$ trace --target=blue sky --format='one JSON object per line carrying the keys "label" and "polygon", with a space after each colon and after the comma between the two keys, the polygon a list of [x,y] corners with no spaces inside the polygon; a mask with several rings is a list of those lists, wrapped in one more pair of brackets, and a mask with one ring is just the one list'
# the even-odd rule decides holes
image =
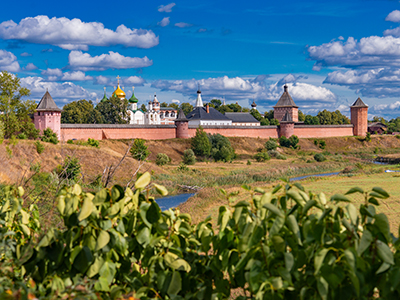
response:
{"label": "blue sky", "polygon": [[31,99],[39,100],[47,88],[60,107],[74,100],[86,99],[95,101],[102,98],[105,85],[110,96],[119,74],[128,98],[135,85],[135,94],[141,103],[145,103],[156,93],[160,101],[170,102],[176,100],[187,102],[194,101],[198,84],[200,84],[204,99],[225,98],[227,103],[236,102],[248,107],[254,98],[261,112],[271,109],[282,93],[285,82],[289,85],[289,91],[297,104],[304,112],[314,114],[323,109],[339,109],[348,115],[349,105],[360,96],[370,107],[370,116],[381,115],[390,118],[400,115],[400,3],[396,1],[355,0],[319,1],[209,1],[122,1],[113,3],[108,1],[72,1],[67,2],[45,1],[36,2],[26,1],[9,2],[6,9],[0,10],[0,69],[16,73],[22,78],[21,83],[32,91]]}

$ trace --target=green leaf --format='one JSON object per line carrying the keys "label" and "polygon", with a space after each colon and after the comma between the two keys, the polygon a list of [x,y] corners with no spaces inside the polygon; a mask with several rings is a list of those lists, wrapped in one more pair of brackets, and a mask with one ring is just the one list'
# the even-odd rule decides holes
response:
{"label": "green leaf", "polygon": [[90,216],[93,210],[94,206],[92,199],[89,198],[91,197],[86,197],[84,200],[83,204],[80,211],[78,218],[79,221],[81,221],[85,219]]}
{"label": "green leaf", "polygon": [[354,226],[357,222],[357,216],[358,218],[357,210],[353,204],[348,204],[346,207],[347,210],[351,221]]}
{"label": "green leaf", "polygon": [[389,269],[391,265],[385,262],[382,263],[382,264],[376,272],[375,274],[377,275],[384,272]]}
{"label": "green leaf", "polygon": [[110,236],[108,232],[104,230],[101,230],[99,236],[97,237],[96,248],[95,246],[95,251],[99,251],[100,250],[108,244],[110,240]]}
{"label": "green leaf", "polygon": [[241,186],[241,187],[247,191],[251,191],[251,187],[245,184]]}
{"label": "green leaf", "polygon": [[315,267],[314,275],[317,275],[319,271],[326,256],[330,249],[326,248],[325,248],[321,250],[315,255],[314,262],[314,269]]}
{"label": "green leaf", "polygon": [[104,259],[101,257],[97,257],[94,262],[89,268],[86,274],[89,278],[90,278],[98,274],[100,269],[104,263]]}
{"label": "green leaf", "polygon": [[282,185],[278,184],[279,185],[275,186],[272,192],[272,194],[274,194],[278,192],[282,187]]}
{"label": "green leaf", "polygon": [[386,242],[391,242],[390,229],[389,221],[388,220],[387,216],[383,213],[379,213],[374,216],[375,221],[374,224],[385,237],[386,238]]}
{"label": "green leaf", "polygon": [[372,197],[371,196],[368,200],[368,202],[377,206],[379,206],[380,205],[377,199],[376,199]]}
{"label": "green leaf", "polygon": [[321,276],[320,275],[317,279],[317,288],[322,300],[327,300],[328,298],[329,285],[327,281]]}
{"label": "green leaf", "polygon": [[145,247],[146,246],[149,244],[150,240],[150,229],[147,227],[143,227],[139,232],[136,237],[136,238],[139,243],[140,244]]}
{"label": "green leaf", "polygon": [[363,189],[362,189],[358,187],[353,187],[355,188],[352,188],[344,194],[346,195],[355,193],[359,193],[364,194],[364,193]]}
{"label": "green leaf", "polygon": [[346,260],[347,260],[348,264],[351,268],[353,272],[356,272],[356,259],[354,254],[351,250],[347,249],[344,252]]}
{"label": "green leaf", "polygon": [[161,215],[161,211],[158,205],[155,201],[153,201],[150,206],[146,213],[146,219],[152,224],[156,223],[159,219]]}
{"label": "green leaf", "polygon": [[326,205],[327,201],[326,199],[326,195],[322,192],[318,195],[318,197],[322,205]]}
{"label": "green leaf", "polygon": [[135,183],[135,188],[138,189],[143,189],[150,183],[151,177],[151,176],[149,172],[145,172],[145,173],[141,175],[137,181]]}
{"label": "green leaf", "polygon": [[331,201],[344,202],[351,202],[350,199],[349,199],[343,195],[339,194],[337,194],[333,195],[330,199]]}
{"label": "green leaf", "polygon": [[168,195],[168,191],[164,186],[153,183],[154,187],[156,188],[157,192],[163,196],[167,196]]}
{"label": "green leaf", "polygon": [[373,237],[371,232],[367,230],[364,230],[361,239],[360,243],[357,250],[357,253],[360,257],[364,251],[369,247],[373,240]]}
{"label": "green leaf", "polygon": [[293,184],[295,187],[301,191],[305,192],[305,190],[303,186],[299,183],[297,183],[297,182]]}
{"label": "green leaf", "polygon": [[99,274],[101,278],[105,278],[110,286],[115,276],[116,272],[116,267],[114,263],[108,260],[104,262],[99,271]]}
{"label": "green leaf", "polygon": [[382,261],[389,264],[394,265],[394,259],[393,254],[391,250],[388,245],[379,240],[377,240],[376,243],[378,256],[380,257]]}
{"label": "green leaf", "polygon": [[378,193],[374,192],[370,192],[369,195],[370,197],[375,198],[381,199],[385,199],[388,197],[385,197]]}
{"label": "green leaf", "polygon": [[267,203],[263,205],[263,207],[269,210],[273,213],[282,218],[284,218],[285,215],[280,211],[278,207],[277,207],[271,203]]}
{"label": "green leaf", "polygon": [[250,203],[249,202],[244,200],[245,201],[241,201],[234,205],[234,207],[249,207],[250,205]]}
{"label": "green leaf", "polygon": [[20,210],[20,211],[22,218],[21,222],[23,223],[21,224],[27,224],[29,223],[30,215],[23,209]]}
{"label": "green leaf", "polygon": [[29,227],[24,224],[20,224],[21,229],[23,233],[27,236],[30,236],[30,231]]}
{"label": "green leaf", "polygon": [[277,216],[279,217],[276,217],[271,228],[269,232],[270,236],[273,236],[279,233],[280,230],[283,226],[285,222],[285,218],[283,217]]}
{"label": "green leaf", "polygon": [[147,225],[147,227],[151,228],[152,226],[152,224],[148,221],[146,216],[147,214],[147,212],[150,206],[150,204],[146,202],[142,202],[139,208],[139,213],[143,222]]}
{"label": "green leaf", "polygon": [[292,214],[287,217],[286,222],[288,227],[293,233],[296,237],[297,241],[299,245],[302,245],[300,229],[299,228],[298,223],[294,215],[293,216]]}
{"label": "green leaf", "polygon": [[167,265],[174,270],[183,271],[189,272],[191,269],[190,265],[185,260],[180,258],[175,254],[171,252],[167,252],[164,256],[164,260]]}
{"label": "green leaf", "polygon": [[69,260],[70,264],[73,264],[76,257],[82,249],[82,247],[83,246],[79,245],[74,248],[73,249],[70,255]]}
{"label": "green leaf", "polygon": [[101,205],[102,204],[107,200],[108,195],[108,191],[107,189],[103,189],[96,193],[96,194],[93,200],[93,204],[97,206]]}
{"label": "green leaf", "polygon": [[271,239],[275,249],[276,249],[277,252],[284,252],[285,250],[285,241],[281,236],[277,235],[276,235],[271,238]]}
{"label": "green leaf", "polygon": [[113,186],[111,190],[111,197],[113,201],[113,202],[117,202],[121,197],[123,195],[123,191],[122,189],[122,194],[121,196],[121,192],[119,188],[117,187],[119,186]]}
{"label": "green leaf", "polygon": [[65,215],[64,214],[65,204],[65,196],[60,196],[59,198],[58,196],[58,201],[57,208],[61,216]]}
{"label": "green leaf", "polygon": [[72,194],[79,196],[82,192],[82,190],[79,184],[75,184],[72,190]]}
{"label": "green leaf", "polygon": [[172,275],[171,281],[167,291],[168,295],[173,296],[171,295],[176,295],[181,291],[182,287],[182,279],[180,273],[176,271],[174,271]]}
{"label": "green leaf", "polygon": [[304,206],[305,202],[303,198],[298,191],[290,190],[286,192],[286,195],[291,198],[299,205],[302,207]]}
{"label": "green leaf", "polygon": [[106,292],[110,291],[109,285],[107,279],[102,277],[99,277],[96,282],[94,287],[96,291],[99,291]]}
{"label": "green leaf", "polygon": [[294,265],[294,259],[293,254],[289,252],[285,252],[284,255],[285,267],[288,272],[290,272],[292,268]]}
{"label": "green leaf", "polygon": [[386,191],[379,187],[374,187],[372,190],[372,191],[377,193],[379,194],[385,199],[389,197],[389,195]]}
{"label": "green leaf", "polygon": [[19,197],[22,197],[24,194],[24,188],[21,186],[20,186],[17,188]]}
{"label": "green leaf", "polygon": [[43,237],[40,241],[38,245],[37,244],[37,249],[44,247],[47,247],[51,242],[54,236],[54,232],[53,230],[49,230]]}
{"label": "green leaf", "polygon": [[90,250],[87,246],[83,246],[82,249],[76,257],[74,261],[73,265],[77,270],[83,274],[83,272],[84,274],[92,262],[93,260],[93,256]]}
{"label": "green leaf", "polygon": [[313,208],[311,207],[316,206],[317,202],[318,201],[312,200],[309,201],[308,200],[304,206],[303,210],[303,214],[306,214],[310,208]]}

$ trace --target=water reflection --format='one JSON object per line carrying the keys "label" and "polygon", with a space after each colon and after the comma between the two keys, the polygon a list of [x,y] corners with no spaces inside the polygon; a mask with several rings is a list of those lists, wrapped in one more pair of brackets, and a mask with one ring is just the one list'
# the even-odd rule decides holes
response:
{"label": "water reflection", "polygon": [[321,177],[337,175],[341,172],[332,172],[330,173],[314,174],[301,176],[297,177],[290,178],[289,181],[295,181],[304,179],[310,177]]}
{"label": "water reflection", "polygon": [[181,194],[173,196],[164,197],[162,198],[156,199],[156,201],[162,211],[168,210],[170,208],[174,208],[178,206],[180,204],[186,201],[196,193],[188,193],[186,194]]}

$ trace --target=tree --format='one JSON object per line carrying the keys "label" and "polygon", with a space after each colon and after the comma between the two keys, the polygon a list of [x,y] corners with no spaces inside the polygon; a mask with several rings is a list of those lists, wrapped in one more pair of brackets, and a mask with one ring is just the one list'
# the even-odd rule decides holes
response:
{"label": "tree", "polygon": [[207,135],[201,126],[199,126],[196,130],[196,134],[191,140],[191,146],[196,156],[207,156],[207,158],[210,154],[211,148],[211,144]]}
{"label": "tree", "polygon": [[218,99],[213,99],[210,101],[210,105],[212,105],[217,109],[222,105],[222,101]]}
{"label": "tree", "polygon": [[56,133],[51,130],[53,129],[49,128],[45,128],[47,129],[44,129],[43,134],[40,138],[42,142],[47,142],[55,144],[58,144],[59,141]]}
{"label": "tree", "polygon": [[253,117],[259,121],[261,121],[263,118],[261,114],[259,113],[257,109],[251,109],[250,113]]}
{"label": "tree", "polygon": [[145,105],[145,104],[143,104],[140,106],[140,110],[145,113],[146,111],[147,113],[147,109]]}
{"label": "tree", "polygon": [[334,112],[329,112],[331,111],[324,110],[319,112],[317,115],[320,124],[325,125],[333,125],[346,124],[350,124],[350,120],[345,116],[338,110]]}
{"label": "tree", "polygon": [[100,124],[104,122],[104,121],[100,112],[94,108],[92,101],[88,101],[84,99],[82,100],[74,101],[69,103],[64,106],[61,115],[61,123],[76,124],[90,124],[95,123]]}
{"label": "tree", "polygon": [[181,103],[180,107],[178,108],[181,109],[182,109],[183,113],[186,115],[190,113],[193,109],[193,106],[189,103]]}
{"label": "tree", "polygon": [[219,134],[211,134],[213,135],[208,135],[209,141],[210,139],[211,149],[211,155],[214,159],[216,161],[222,161],[226,162],[231,161],[233,160],[235,156],[235,152],[228,138]]}
{"label": "tree", "polygon": [[161,104],[160,102],[160,107],[166,107],[164,108],[168,107],[168,104],[166,102],[162,102]]}
{"label": "tree", "polygon": [[274,119],[274,110],[269,110],[269,111],[264,113],[264,117],[270,121]]}
{"label": "tree", "polygon": [[156,157],[156,161],[155,161],[157,165],[162,166],[170,163],[171,159],[169,158],[167,154],[163,153],[158,153]]}
{"label": "tree", "polygon": [[179,105],[175,103],[170,103],[169,102],[168,107],[171,108],[178,110],[179,109]]}
{"label": "tree", "polygon": [[305,121],[305,117],[304,113],[300,110],[298,110],[298,121],[302,122]]}
{"label": "tree", "polygon": [[125,99],[122,100],[117,97],[113,96],[108,99],[99,103],[96,107],[96,109],[102,116],[105,124],[128,124],[128,116],[127,112],[128,106],[128,101]]}
{"label": "tree", "polygon": [[141,139],[135,139],[130,150],[130,152],[133,158],[139,161],[144,161],[150,154],[150,152],[145,144],[145,140]]}
{"label": "tree", "polygon": [[6,71],[0,71],[0,121],[2,121],[4,125],[4,138],[10,138],[11,136],[15,136],[20,133],[24,133],[28,138],[37,138],[39,131],[35,129],[34,125],[31,119],[30,115],[34,114],[37,105],[34,101],[28,100],[25,101],[21,100],[21,97],[30,95],[30,91],[26,88],[20,86],[20,80],[17,76]]}
{"label": "tree", "polygon": [[229,106],[225,105],[222,105],[217,109],[220,113],[224,114],[226,112],[233,112],[233,111]]}
{"label": "tree", "polygon": [[235,103],[231,103],[233,104],[229,104],[228,107],[234,112],[240,112],[242,111],[242,107],[239,104]]}
{"label": "tree", "polygon": [[371,122],[376,123],[374,122],[379,122],[386,125],[388,124],[388,121],[386,120],[382,117],[374,116]]}
{"label": "tree", "polygon": [[194,165],[196,161],[196,158],[194,153],[192,149],[187,149],[186,151],[185,149],[183,156],[182,155],[182,160],[185,165]]}
{"label": "tree", "polygon": [[307,125],[317,125],[321,124],[319,122],[319,118],[316,116],[306,115],[305,117],[304,124]]}

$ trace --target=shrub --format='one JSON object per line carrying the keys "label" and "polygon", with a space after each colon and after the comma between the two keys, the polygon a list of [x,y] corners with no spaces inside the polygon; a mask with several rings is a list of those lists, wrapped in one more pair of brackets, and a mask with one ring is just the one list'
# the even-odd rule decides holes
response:
{"label": "shrub", "polygon": [[93,147],[99,148],[99,141],[94,139],[88,138],[87,144]]}
{"label": "shrub", "polygon": [[130,152],[133,158],[139,161],[144,161],[150,154],[150,152],[145,144],[145,140],[141,139],[135,139],[130,150]]}
{"label": "shrub", "polygon": [[56,133],[51,130],[53,129],[47,128],[43,131],[43,133],[41,137],[40,136],[41,141],[46,142],[52,143],[54,144],[58,144],[59,140],[58,141],[57,135]]}
{"label": "shrub", "polygon": [[225,161],[223,162],[231,161],[233,160],[235,156],[235,152],[228,138],[219,134],[208,135],[212,149],[211,150],[211,155],[215,161]]}
{"label": "shrub", "polygon": [[252,164],[250,160],[247,160],[247,165],[251,165]]}
{"label": "shrub", "polygon": [[282,147],[291,148],[297,149],[298,147],[297,145],[299,141],[299,138],[297,136],[293,135],[289,138],[289,139],[284,136],[281,136],[279,139],[279,143]]}
{"label": "shrub", "polygon": [[67,144],[74,144],[74,141],[72,139],[68,139],[70,140],[67,140]]}
{"label": "shrub", "polygon": [[181,162],[177,168],[178,171],[182,172],[186,172],[190,170],[188,167],[188,166]]}
{"label": "shrub", "polygon": [[318,162],[322,162],[326,160],[326,158],[322,153],[318,153],[314,155],[314,159]]}
{"label": "shrub", "polygon": [[264,162],[270,159],[270,157],[267,152],[260,152],[254,155],[254,159],[258,162]]}
{"label": "shrub", "polygon": [[325,140],[321,140],[315,139],[314,141],[314,145],[318,146],[320,149],[325,149],[326,145],[326,144]]}
{"label": "shrub", "polygon": [[78,158],[74,157],[67,156],[64,161],[63,165],[59,165],[56,169],[56,173],[58,174],[59,178],[75,181],[77,180],[77,178],[81,171],[81,166]]}
{"label": "shrub", "polygon": [[162,166],[170,163],[171,160],[170,159],[167,154],[162,153],[158,153],[156,157],[156,161],[155,161],[157,165]]}
{"label": "shrub", "polygon": [[278,147],[278,143],[276,141],[272,140],[268,140],[265,144],[264,147],[268,150],[274,150]]}
{"label": "shrub", "polygon": [[368,132],[366,134],[365,140],[368,142],[372,141],[371,140],[371,134],[372,133]]}
{"label": "shrub", "polygon": [[196,156],[208,156],[210,155],[211,147],[211,143],[207,135],[201,126],[199,126],[196,130],[196,134],[191,140],[191,146]]}
{"label": "shrub", "polygon": [[277,154],[276,159],[282,160],[286,160],[288,158],[286,156],[280,153],[278,153],[278,156]]}
{"label": "shrub", "polygon": [[27,139],[27,135],[25,133],[21,133],[17,135],[17,139]]}
{"label": "shrub", "polygon": [[40,141],[35,141],[34,145],[35,143],[37,153],[40,154],[43,152],[45,147],[44,146]]}
{"label": "shrub", "polygon": [[194,153],[192,149],[188,149],[186,150],[185,150],[183,155],[182,158],[184,164],[189,165],[194,165],[196,161],[196,158]]}

